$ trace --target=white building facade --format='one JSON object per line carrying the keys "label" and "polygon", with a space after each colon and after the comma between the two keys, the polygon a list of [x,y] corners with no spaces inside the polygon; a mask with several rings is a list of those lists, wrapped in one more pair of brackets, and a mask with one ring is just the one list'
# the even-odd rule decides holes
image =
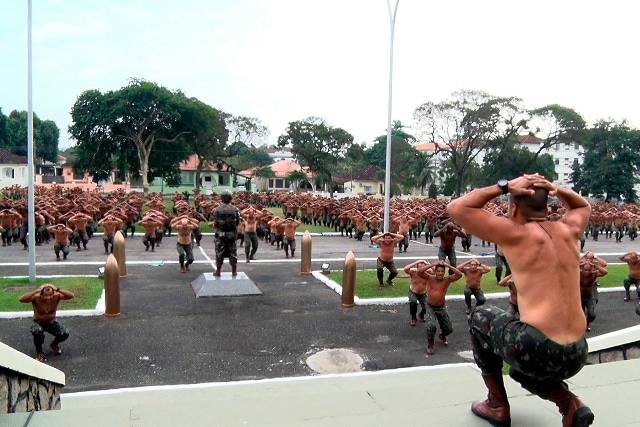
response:
{"label": "white building facade", "polygon": [[27,159],[22,156],[18,156],[6,150],[0,149],[0,188],[8,187],[13,185],[28,186],[28,173],[27,175],[28,168]]}

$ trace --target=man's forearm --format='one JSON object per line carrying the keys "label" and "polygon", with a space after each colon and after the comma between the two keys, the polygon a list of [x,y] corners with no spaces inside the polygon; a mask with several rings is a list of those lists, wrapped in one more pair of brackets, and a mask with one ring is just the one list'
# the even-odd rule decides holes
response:
{"label": "man's forearm", "polygon": [[562,200],[568,205],[569,209],[576,209],[590,206],[588,202],[585,199],[575,192],[571,190],[566,188],[558,187],[557,192],[557,196]]}

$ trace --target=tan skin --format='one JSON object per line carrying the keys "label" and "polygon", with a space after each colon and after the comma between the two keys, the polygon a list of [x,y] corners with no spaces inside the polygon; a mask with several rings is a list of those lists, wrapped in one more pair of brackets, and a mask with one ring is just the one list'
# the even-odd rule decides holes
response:
{"label": "tan skin", "polygon": [[397,243],[404,240],[404,236],[399,234],[389,233],[385,233],[381,235],[376,235],[371,241],[375,244],[379,244],[380,250],[379,257],[382,261],[387,262],[393,261],[394,255],[394,250]]}
{"label": "tan skin", "polygon": [[60,300],[68,300],[74,298],[74,294],[69,291],[61,289],[57,289],[53,284],[44,284],[35,290],[21,296],[19,300],[22,303],[32,303],[34,312],[34,320],[40,324],[47,324],[55,320],[58,305]]}
{"label": "tan skin", "polygon": [[68,236],[74,232],[69,228],[61,224],[54,226],[48,227],[48,231],[54,234],[54,238],[56,242],[64,246],[69,244]]}
{"label": "tan skin", "polygon": [[427,281],[429,278],[428,274],[425,273],[430,265],[427,261],[423,260],[418,260],[404,267],[404,272],[410,276],[411,281],[410,290],[416,294],[422,295],[426,294],[427,290]]}
{"label": "tan skin", "polygon": [[550,195],[556,195],[568,208],[562,220],[551,222],[546,221],[546,212],[540,212],[534,217],[527,216],[519,206],[512,203],[510,210],[510,218],[499,217],[482,209],[490,200],[502,195],[501,188],[496,185],[475,190],[451,202],[447,207],[449,215],[471,233],[482,239],[496,242],[502,249],[510,264],[514,281],[517,285],[518,301],[521,321],[538,329],[550,339],[562,345],[576,342],[584,337],[586,321],[581,304],[579,285],[579,251],[575,243],[587,225],[591,210],[590,205],[580,196],[573,191],[555,186],[539,175],[527,175],[508,181],[509,192],[514,196],[532,196],[535,188],[548,189]]}
{"label": "tan skin", "polygon": [[163,225],[163,221],[161,221],[157,219],[152,218],[148,218],[144,219],[143,217],[143,220],[139,221],[139,224],[143,226],[146,235],[149,236],[155,236],[156,230]]}
{"label": "tan skin", "polygon": [[191,235],[192,231],[198,227],[197,223],[195,224],[187,218],[181,217],[174,219],[171,223],[171,227],[177,231],[177,242],[184,245],[187,245],[191,243],[192,239]]}
{"label": "tan skin", "polygon": [[122,221],[114,217],[109,216],[104,218],[97,223],[102,226],[107,237],[114,237],[116,231],[121,227]]}
{"label": "tan skin", "polygon": [[[430,265],[425,272],[429,278],[426,283],[427,287],[427,303],[433,306],[440,306],[444,305],[447,291],[450,284],[460,279],[464,275],[456,268],[451,266],[443,261],[439,261],[438,263]],[[445,277],[445,268],[449,268],[453,274],[447,275]]]}
{"label": "tan skin", "polygon": [[477,259],[473,258],[459,265],[458,264],[458,269],[464,274],[466,282],[466,286],[471,289],[479,289],[481,285],[481,280],[483,275],[491,271],[491,267],[481,264]]}
{"label": "tan skin", "polygon": [[599,265],[591,262],[585,262],[580,265],[580,290],[582,295],[591,295],[594,286],[597,278],[605,276],[608,273],[606,269]]}
{"label": "tan skin", "polygon": [[622,261],[627,263],[629,270],[629,276],[633,279],[640,279],[640,253],[636,252],[630,252],[619,258]]}
{"label": "tan skin", "polygon": [[518,302],[517,297],[517,293],[515,285],[512,278],[512,274],[505,276],[498,284],[499,286],[508,287],[510,295],[509,299],[511,303],[512,304],[517,306]]}
{"label": "tan skin", "polygon": [[286,219],[283,223],[284,227],[284,233],[286,238],[291,239],[295,238],[296,227],[297,228],[301,222],[290,218]]}
{"label": "tan skin", "polygon": [[440,237],[441,241],[440,245],[443,250],[447,251],[451,250],[454,246],[456,237],[467,237],[464,233],[452,223],[447,223],[444,227],[437,231],[434,235],[436,237]]}

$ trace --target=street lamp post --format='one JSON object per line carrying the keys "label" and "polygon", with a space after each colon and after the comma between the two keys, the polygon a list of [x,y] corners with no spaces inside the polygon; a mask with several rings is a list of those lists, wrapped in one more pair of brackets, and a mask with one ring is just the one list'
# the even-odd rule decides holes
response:
{"label": "street lamp post", "polygon": [[391,178],[391,139],[392,103],[392,83],[393,61],[393,49],[395,22],[399,0],[396,0],[395,6],[392,11],[390,0],[387,0],[387,2],[390,24],[390,39],[389,62],[389,74],[388,97],[388,117],[387,134],[386,157],[385,180],[385,191],[384,214],[384,233],[389,231],[390,202]]}
{"label": "street lamp post", "polygon": [[28,0],[28,113],[27,117],[28,139],[27,143],[28,149],[28,206],[27,210],[28,220],[28,238],[29,280],[31,284],[35,284],[36,280],[36,259],[35,236],[36,231],[35,226],[34,193],[34,154],[33,131],[33,117],[32,94],[32,0]]}

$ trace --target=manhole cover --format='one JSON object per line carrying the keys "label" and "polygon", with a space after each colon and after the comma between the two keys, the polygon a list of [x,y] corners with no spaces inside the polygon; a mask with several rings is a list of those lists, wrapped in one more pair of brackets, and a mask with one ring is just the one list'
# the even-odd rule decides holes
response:
{"label": "manhole cover", "polygon": [[363,359],[356,353],[348,349],[326,349],[328,350],[323,350],[307,358],[306,363],[312,370],[318,373],[325,374],[341,373],[358,372],[362,370]]}

